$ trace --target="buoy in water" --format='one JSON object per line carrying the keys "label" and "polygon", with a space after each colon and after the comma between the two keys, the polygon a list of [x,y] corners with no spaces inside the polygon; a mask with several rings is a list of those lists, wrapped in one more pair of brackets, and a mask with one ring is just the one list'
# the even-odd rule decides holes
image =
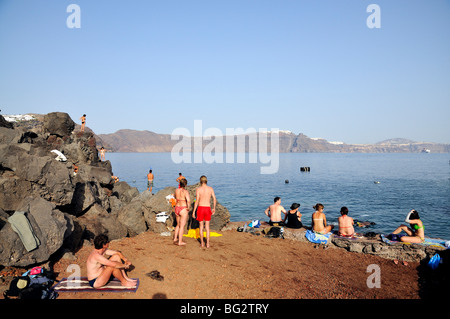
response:
{"label": "buoy in water", "polygon": [[285,181],[285,184],[288,184],[289,182],[289,180],[287,178]]}
{"label": "buoy in water", "polygon": [[300,171],[303,172],[309,172],[310,171],[310,167],[300,167]]}
{"label": "buoy in water", "polygon": [[374,181],[375,184],[380,184],[380,182],[378,181]]}

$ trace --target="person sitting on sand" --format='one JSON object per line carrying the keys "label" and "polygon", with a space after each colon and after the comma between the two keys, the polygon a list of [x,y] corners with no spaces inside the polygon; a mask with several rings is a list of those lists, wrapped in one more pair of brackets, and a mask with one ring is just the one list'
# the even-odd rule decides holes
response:
{"label": "person sitting on sand", "polygon": [[282,211],[285,215],[287,213],[283,206],[281,206],[281,198],[279,197],[275,197],[274,200],[274,204],[270,205],[265,211],[264,213],[270,218],[269,225],[272,226],[280,226],[284,225],[282,221],[281,214]]}
{"label": "person sitting on sand", "polygon": [[353,228],[354,223],[353,218],[349,217],[348,216],[348,208],[346,207],[342,207],[340,211],[341,215],[342,216],[338,218],[339,227],[339,231],[338,232],[339,236],[348,237],[354,237],[354,226]]}
{"label": "person sitting on sand", "polygon": [[316,211],[312,215],[312,227],[313,231],[319,234],[326,234],[330,232],[334,227],[333,225],[327,225],[326,218],[325,214],[323,213],[324,207],[321,203],[318,203],[313,207]]}
{"label": "person sitting on sand", "polygon": [[[87,274],[89,285],[94,288],[98,288],[102,287],[108,283],[112,276],[120,280],[123,286],[130,287],[137,285],[137,281],[129,278],[126,274],[125,269],[129,269],[131,263],[121,252],[108,249],[109,243],[108,237],[104,234],[99,234],[94,239],[94,249],[88,257],[87,260]],[[110,255],[109,259],[103,255]]]}
{"label": "person sitting on sand", "polygon": [[180,185],[180,188],[176,189],[174,195],[176,201],[175,208],[176,222],[177,224],[174,232],[174,236],[173,240],[175,244],[182,245],[186,245],[186,243],[182,241],[183,237],[184,229],[188,217],[188,213],[190,205],[190,199],[189,192],[185,188],[187,184],[187,180],[183,178],[179,181]]}
{"label": "person sitting on sand", "polygon": [[411,225],[412,229],[403,224],[396,229],[392,234],[398,234],[403,231],[407,234],[407,236],[403,236],[399,239],[403,242],[414,243],[423,243],[425,239],[424,230],[424,225],[420,219],[419,214],[416,210],[411,210],[406,217],[405,221]]}
{"label": "person sitting on sand", "polygon": [[[289,228],[299,229],[299,228],[303,227],[303,225],[301,221],[301,217],[302,215],[298,209],[301,205],[298,203],[293,203],[290,208],[290,209],[285,216],[283,223]],[[287,222],[286,224],[286,220],[287,218]]]}

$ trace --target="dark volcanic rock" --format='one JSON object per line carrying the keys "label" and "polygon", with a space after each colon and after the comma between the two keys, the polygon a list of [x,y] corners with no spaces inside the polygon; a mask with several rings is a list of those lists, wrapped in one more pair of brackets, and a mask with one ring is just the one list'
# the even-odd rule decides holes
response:
{"label": "dark volcanic rock", "polygon": [[[109,162],[99,162],[95,138],[92,132],[73,132],[75,125],[68,114],[56,112],[41,116],[36,116],[30,124],[22,121],[16,129],[9,129],[8,122],[0,128],[0,264],[10,266],[24,266],[47,261],[59,248],[76,249],[84,239],[90,239],[101,232],[109,233],[111,239],[117,239],[128,235],[127,227],[117,219],[117,211],[139,193],[124,182],[115,189],[112,177],[112,169]],[[40,243],[37,249],[27,252],[18,234],[14,232],[7,219],[17,211],[24,211]],[[58,161],[52,150],[57,150],[64,154],[68,161]]]}
{"label": "dark volcanic rock", "polygon": [[[169,187],[153,195],[146,191],[140,194],[138,190],[124,182],[113,183],[111,162],[99,162],[94,132],[73,132],[75,125],[68,114],[57,112],[45,115],[35,115],[31,122],[23,121],[12,129],[0,126],[0,264],[6,266],[18,266],[23,267],[48,261],[52,255],[59,255],[60,251],[74,251],[86,240],[92,240],[97,234],[106,233],[111,240],[139,234],[146,231],[165,232],[173,226],[172,206],[165,197],[174,193],[175,187]],[[31,251],[27,251],[20,237],[13,229],[8,218],[18,211],[24,211],[31,227],[39,241],[38,247]],[[211,229],[219,229],[228,222],[230,217],[228,209],[217,203],[216,213],[212,218]],[[156,222],[156,214],[164,211],[171,216],[165,223]],[[58,160],[53,150],[60,151],[66,158],[65,162]],[[187,188],[194,200],[197,185],[192,185]]]}
{"label": "dark volcanic rock", "polygon": [[62,137],[70,135],[74,129],[75,125],[74,121],[70,117],[67,113],[57,112],[52,112],[44,116],[43,127],[45,132]]}

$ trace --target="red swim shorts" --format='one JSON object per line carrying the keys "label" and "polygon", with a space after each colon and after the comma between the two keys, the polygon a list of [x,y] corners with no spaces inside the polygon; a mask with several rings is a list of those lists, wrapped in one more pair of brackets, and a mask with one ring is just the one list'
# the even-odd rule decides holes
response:
{"label": "red swim shorts", "polygon": [[204,206],[198,206],[197,211],[197,221],[210,221],[211,219],[212,212],[210,207]]}

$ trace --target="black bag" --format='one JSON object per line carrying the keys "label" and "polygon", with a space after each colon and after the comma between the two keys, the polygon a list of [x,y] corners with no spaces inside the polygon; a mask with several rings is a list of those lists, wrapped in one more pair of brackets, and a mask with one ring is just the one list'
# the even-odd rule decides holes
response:
{"label": "black bag", "polygon": [[40,284],[31,284],[29,287],[24,289],[20,292],[19,299],[56,299],[58,295],[57,292],[52,289],[46,285]]}
{"label": "black bag", "polygon": [[53,272],[43,269],[42,273],[34,276],[32,278],[28,276],[22,276],[16,277],[11,281],[9,289],[3,293],[5,299],[54,299],[58,297],[58,293],[51,288],[55,280],[55,276]]}
{"label": "black bag", "polygon": [[30,277],[26,276],[18,276],[13,278],[11,282],[8,290],[4,291],[3,295],[4,295],[5,299],[20,299],[20,293],[25,289],[29,287],[31,282]]}
{"label": "black bag", "polygon": [[280,238],[278,237],[284,238],[280,227],[274,226],[273,226],[266,232],[266,236],[264,237],[275,238]]}

